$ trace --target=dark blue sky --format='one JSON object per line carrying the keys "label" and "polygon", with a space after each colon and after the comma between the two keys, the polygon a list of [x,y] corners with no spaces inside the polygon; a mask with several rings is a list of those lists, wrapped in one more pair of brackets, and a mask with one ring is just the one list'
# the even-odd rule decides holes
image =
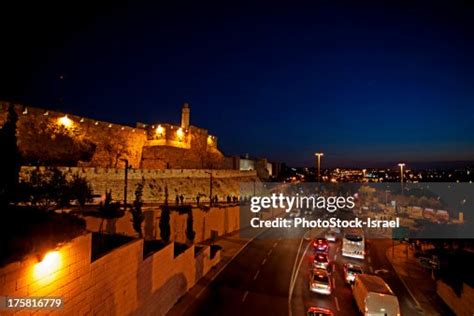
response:
{"label": "dark blue sky", "polygon": [[[312,165],[314,151],[324,151],[326,165],[373,165],[400,161],[474,160],[474,44],[474,8],[461,2],[410,1],[406,2],[379,1],[361,6],[345,2],[326,1],[296,2],[259,2],[258,6],[239,2],[223,7],[216,4],[173,1],[174,6],[156,4],[152,6],[130,3],[87,7],[77,4],[69,8],[57,6],[11,8],[1,33],[6,40],[2,50],[5,55],[0,65],[4,71],[0,84],[0,98],[24,102],[34,106],[59,109],[90,117],[131,124],[137,122],[179,122],[181,102],[188,101],[191,105],[191,124],[207,129],[219,137],[220,147],[226,154],[249,154],[300,165]],[[58,78],[60,73],[66,77],[61,88]],[[57,100],[62,95],[65,102],[60,105]]]}

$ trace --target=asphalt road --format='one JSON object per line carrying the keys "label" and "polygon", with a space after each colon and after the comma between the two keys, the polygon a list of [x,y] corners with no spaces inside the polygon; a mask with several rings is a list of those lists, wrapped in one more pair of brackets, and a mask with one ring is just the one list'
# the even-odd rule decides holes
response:
{"label": "asphalt road", "polygon": [[329,257],[333,262],[333,270],[331,277],[335,286],[331,295],[327,296],[310,292],[308,288],[308,281],[312,254],[310,242],[311,238],[323,234],[324,230],[282,229],[273,228],[266,230],[253,240],[237,255],[205,290],[186,309],[182,315],[305,315],[307,308],[311,306],[316,306],[329,308],[337,315],[359,315],[352,294],[350,286],[343,281],[343,265],[347,262],[359,262],[367,273],[375,273],[386,281],[399,299],[402,315],[422,315],[416,304],[386,258],[386,251],[391,245],[391,240],[383,239],[372,239],[367,241],[366,256],[365,260],[350,259],[342,256],[340,239],[335,243],[330,243]]}
{"label": "asphalt road", "polygon": [[376,274],[384,279],[398,297],[402,315],[421,315],[420,311],[416,308],[416,304],[398,277],[385,256],[386,249],[391,245],[391,241],[385,240],[372,240],[368,241],[366,249],[367,253],[365,260],[361,260],[343,257],[341,253],[341,244],[340,239],[335,243],[330,243],[329,257],[333,264],[331,277],[333,282],[333,290],[332,294],[328,296],[310,292],[308,288],[308,282],[311,262],[313,257],[310,245],[308,251],[304,254],[304,258],[296,280],[295,287],[291,303],[292,315],[304,315],[305,311],[311,306],[323,307],[331,309],[337,315],[359,315],[356,304],[354,302],[350,286],[344,282],[343,269],[343,265],[348,262],[352,262],[361,265],[366,273]]}
{"label": "asphalt road", "polygon": [[218,276],[199,297],[187,309],[183,315],[288,315],[288,296],[291,277],[297,251],[304,231],[291,232],[287,229],[272,228],[265,231],[252,241],[239,254]]}

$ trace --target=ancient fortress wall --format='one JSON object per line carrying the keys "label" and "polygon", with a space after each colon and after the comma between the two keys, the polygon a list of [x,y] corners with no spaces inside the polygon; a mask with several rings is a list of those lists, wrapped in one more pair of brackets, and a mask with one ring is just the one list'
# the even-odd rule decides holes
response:
{"label": "ancient fortress wall", "polygon": [[[210,189],[210,173],[212,173],[212,184],[213,196],[216,194],[221,201],[229,195],[240,196],[240,191],[241,183],[253,182],[258,180],[256,171],[222,170],[190,169],[167,169],[163,170],[143,169],[129,169],[128,176],[127,197],[130,202],[133,198],[136,186],[139,182],[144,181],[143,198],[145,202],[164,202],[165,194],[165,187],[168,187],[169,202],[174,203],[176,195],[183,195],[185,199],[185,203],[194,202],[198,194],[201,195],[201,202],[207,202]],[[95,194],[104,195],[107,190],[112,190],[112,195],[115,200],[122,200],[123,198],[125,180],[125,169],[104,168],[68,167],[61,167],[60,170],[68,176],[76,174],[87,179],[90,184]],[[21,168],[21,177],[27,179],[30,172],[38,168],[43,171],[46,167],[30,167],[26,166]]]}
{"label": "ancient fortress wall", "polygon": [[[79,166],[115,168],[124,166],[125,158],[133,168],[161,169],[239,169],[239,163],[236,157],[225,157],[217,147],[217,137],[209,134],[207,130],[193,126],[182,127],[166,123],[150,125],[139,123],[135,127],[82,117],[66,113],[19,105],[15,105],[15,109],[18,115],[17,133],[20,152],[27,152],[28,150],[47,151],[48,144],[40,148],[35,148],[35,135],[42,133],[42,128],[49,124],[60,124],[62,118],[69,123],[68,129],[73,130],[75,137],[92,142],[96,147],[92,157],[89,161],[80,161]],[[0,126],[4,123],[7,116],[8,102],[0,102]],[[53,141],[50,146],[54,146]]]}
{"label": "ancient fortress wall", "polygon": [[[145,129],[111,123],[59,112],[30,107],[25,107],[21,105],[15,105],[15,109],[18,115],[17,131],[18,145],[21,152],[28,149],[24,147],[28,145],[24,140],[33,135],[41,130],[34,130],[45,124],[55,124],[61,117],[66,117],[71,120],[73,127],[79,135],[93,142],[97,147],[91,161],[83,163],[86,166],[100,166],[105,167],[122,166],[123,162],[116,158],[113,153],[122,152],[122,157],[129,160],[130,165],[136,167],[140,167],[143,146],[147,140],[147,133]],[[0,103],[0,125],[5,121],[9,103],[5,102]]]}

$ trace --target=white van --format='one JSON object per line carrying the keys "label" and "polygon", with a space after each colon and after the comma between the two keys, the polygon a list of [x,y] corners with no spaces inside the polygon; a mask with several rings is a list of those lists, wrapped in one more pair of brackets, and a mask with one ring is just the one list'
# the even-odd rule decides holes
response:
{"label": "white van", "polygon": [[354,284],[352,288],[352,292],[358,308],[363,315],[370,316],[399,316],[400,312],[399,303],[397,298],[393,293],[389,286],[385,282],[384,280],[377,276],[365,274],[357,274]]}

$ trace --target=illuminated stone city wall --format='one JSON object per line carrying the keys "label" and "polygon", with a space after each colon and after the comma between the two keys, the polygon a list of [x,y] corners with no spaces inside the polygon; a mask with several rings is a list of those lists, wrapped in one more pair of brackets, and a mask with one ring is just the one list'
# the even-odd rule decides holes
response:
{"label": "illuminated stone city wall", "polygon": [[[165,190],[165,186],[168,186],[169,202],[174,203],[176,195],[183,195],[185,199],[185,203],[195,201],[197,195],[201,195],[201,202],[208,201],[210,186],[210,177],[209,173],[212,172],[213,178],[213,196],[217,195],[222,202],[228,195],[234,196],[240,196],[240,183],[258,181],[256,171],[222,170],[190,169],[171,169],[163,170],[141,169],[130,169],[128,173],[128,178],[127,195],[130,202],[133,198],[136,186],[139,182],[144,181],[143,198],[144,202],[164,202]],[[125,169],[101,168],[60,167],[60,170],[68,176],[71,177],[76,174],[87,179],[92,187],[94,194],[105,195],[105,191],[112,190],[113,199],[118,200],[123,200]],[[30,172],[37,168],[44,171],[44,167],[22,167],[21,172],[21,177],[27,179]]]}
{"label": "illuminated stone city wall", "polygon": [[[143,240],[134,240],[113,250],[91,263],[91,234],[78,237],[62,246],[51,255],[47,265],[41,262],[34,253],[21,261],[10,264],[0,269],[0,295],[17,296],[60,296],[65,300],[64,308],[48,315],[113,315],[117,314],[130,315],[163,315],[205,274],[220,261],[220,253],[211,259],[209,246],[204,246],[196,255],[194,245],[175,257],[174,242],[144,259]],[[2,312],[2,315],[26,315],[39,314],[34,310],[28,311]]]}
{"label": "illuminated stone city wall", "polygon": [[[78,162],[80,166],[116,168],[124,165],[123,159],[127,159],[133,168],[160,169],[172,168],[181,169],[203,169],[207,168],[218,169],[239,169],[237,158],[223,156],[217,146],[217,138],[204,129],[192,126],[183,127],[166,123],[151,125],[139,123],[135,127],[111,123],[64,113],[19,105],[14,105],[19,118],[17,131],[19,149],[23,154],[35,149],[40,155],[43,151],[52,151],[53,142],[37,148],[35,138],[42,134],[45,125],[57,125],[70,131],[77,139],[92,142],[96,147],[90,160]],[[0,101],[0,125],[4,124],[9,103]]]}

